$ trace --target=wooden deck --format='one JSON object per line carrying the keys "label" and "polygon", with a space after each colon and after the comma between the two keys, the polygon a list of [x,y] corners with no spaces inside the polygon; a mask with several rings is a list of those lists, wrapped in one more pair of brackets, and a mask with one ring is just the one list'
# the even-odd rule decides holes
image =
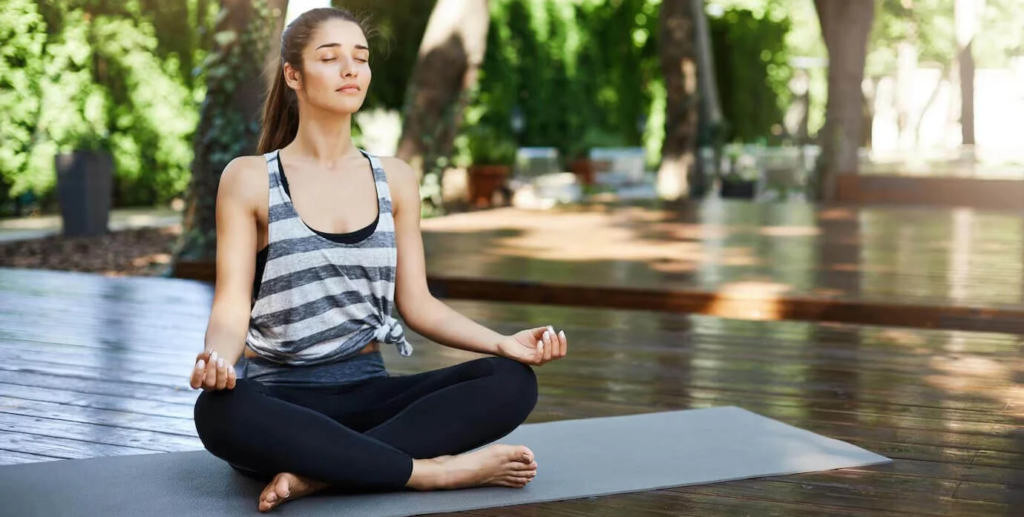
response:
{"label": "wooden deck", "polygon": [[[1020,516],[1024,512],[1024,343],[1019,335],[791,322],[745,321],[667,313],[448,300],[455,309],[504,333],[548,322],[566,330],[571,342],[568,358],[537,368],[541,398],[529,422],[732,405],[887,455],[896,461],[885,466],[715,484],[479,511],[461,515],[512,516],[742,516],[888,516],[907,515]],[[212,295],[211,286],[193,281],[151,278],[110,278],[92,274],[0,269],[0,464],[201,449],[193,427],[192,404],[198,394],[187,386],[187,375],[202,341]],[[462,351],[439,347],[410,332],[417,354],[403,359],[390,348],[383,350],[390,370],[401,374],[441,367],[477,357]]]}
{"label": "wooden deck", "polygon": [[715,201],[672,208],[607,205],[577,206],[546,212],[503,209],[455,215],[422,221],[431,290],[450,298],[669,311],[755,320],[797,320],[1024,333],[1024,212],[981,212],[964,209],[835,206],[820,208],[804,204],[760,204]]}

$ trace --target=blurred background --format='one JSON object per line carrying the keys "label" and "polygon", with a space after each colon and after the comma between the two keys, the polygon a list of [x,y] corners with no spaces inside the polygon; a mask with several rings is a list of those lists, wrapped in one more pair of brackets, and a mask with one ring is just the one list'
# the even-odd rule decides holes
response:
{"label": "blurred background", "polygon": [[[373,80],[365,105],[355,118],[357,144],[375,153],[402,157],[420,173],[424,218],[504,206],[535,210],[596,201],[674,203],[730,198],[751,203],[896,203],[1014,209],[1024,192],[1024,139],[1017,128],[1024,114],[1024,13],[1017,0],[351,0],[332,4],[370,18]],[[214,235],[213,206],[219,173],[232,157],[254,152],[266,65],[272,64],[283,25],[305,10],[332,3],[312,0],[4,0],[0,29],[0,245],[0,261],[7,265],[71,262],[90,270],[166,275],[176,259],[211,261]],[[83,254],[48,252],[45,245],[69,245],[57,238],[103,236],[111,255],[130,256],[134,264],[85,266]]]}

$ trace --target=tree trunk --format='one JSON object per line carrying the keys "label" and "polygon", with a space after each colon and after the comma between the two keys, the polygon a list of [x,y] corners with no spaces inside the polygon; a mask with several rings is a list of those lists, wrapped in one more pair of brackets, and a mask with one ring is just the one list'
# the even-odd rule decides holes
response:
{"label": "tree trunk", "polygon": [[918,50],[914,42],[904,41],[897,44],[896,99],[896,108],[898,135],[898,148],[903,151],[911,150],[914,146],[911,117],[912,106],[914,102],[914,79],[918,66]]}
{"label": "tree trunk", "polygon": [[657,189],[660,197],[669,200],[677,200],[688,195],[690,188],[689,182],[695,162],[695,149],[699,113],[697,55],[696,56],[694,10],[690,0],[663,0],[660,14],[661,63],[667,94],[665,137],[662,150],[662,161],[658,172]]}
{"label": "tree trunk", "polygon": [[267,4],[272,23],[272,30],[270,42],[264,63],[264,84],[268,85],[272,83],[277,73],[281,73],[278,67],[280,55],[280,42],[288,10],[289,0],[267,0]]}
{"label": "tree trunk", "polygon": [[955,0],[955,20],[958,54],[959,78],[961,97],[961,121],[962,145],[969,146],[975,145],[974,87],[974,76],[975,68],[972,50],[972,43],[976,30],[977,11],[980,7],[978,0]]}
{"label": "tree trunk", "polygon": [[448,157],[461,122],[469,91],[476,82],[479,69],[484,58],[490,18],[488,0],[438,0],[432,12],[421,44],[416,66],[407,96],[405,119],[396,155],[407,162],[422,177],[423,173],[433,171],[438,158]]}
{"label": "tree trunk", "polygon": [[238,156],[255,154],[259,133],[259,120],[263,88],[262,75],[268,49],[273,48],[279,53],[279,46],[270,45],[271,23],[258,15],[250,0],[222,0],[222,12],[215,27],[214,46],[206,63],[207,93],[201,108],[200,119],[194,140],[194,159],[183,224],[183,234],[177,248],[175,263],[182,259],[204,261],[214,261],[216,252],[216,200],[221,172],[230,160]]}
{"label": "tree trunk", "polygon": [[828,92],[826,111],[826,122],[819,135],[821,151],[816,167],[816,199],[828,201],[835,198],[838,174],[856,174],[858,167],[858,150],[864,128],[863,106],[864,98],[862,88],[868,36],[871,30],[874,11],[874,0],[814,0],[829,57]]}
{"label": "tree trunk", "polygon": [[[719,157],[721,148],[719,135],[722,117],[714,65],[714,54],[704,7],[704,0],[691,0],[695,25],[696,36],[695,40],[698,68],[700,110],[698,124],[701,136],[695,146],[698,150],[705,146],[711,146],[714,151],[714,164],[720,163]],[[703,158],[696,158],[690,186],[690,194],[694,197],[701,197],[706,193],[708,175],[712,172],[717,173],[717,166],[711,171],[705,170]]]}
{"label": "tree trunk", "polygon": [[875,114],[875,107],[877,92],[879,81],[874,78],[868,78],[866,82],[867,89],[864,93],[863,112],[863,121],[864,125],[862,133],[862,137],[859,145],[866,148],[871,148],[873,145],[873,125]]}

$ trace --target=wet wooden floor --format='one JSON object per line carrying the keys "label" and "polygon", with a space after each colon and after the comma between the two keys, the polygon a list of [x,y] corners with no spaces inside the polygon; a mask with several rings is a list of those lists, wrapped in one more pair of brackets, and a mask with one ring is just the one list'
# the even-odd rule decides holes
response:
{"label": "wet wooden floor", "polygon": [[[458,301],[447,301],[457,310],[506,334],[545,323],[564,328],[571,341],[568,358],[537,368],[541,398],[529,422],[733,405],[894,458],[895,462],[884,466],[715,484],[479,511],[459,515],[516,516],[718,516],[856,516],[869,515],[1020,516],[1024,511],[1024,343],[1018,335],[786,322],[741,321],[666,313]],[[187,375],[202,341],[213,290],[207,284],[173,279],[111,278],[88,274],[0,269],[0,464],[200,449],[192,421],[192,405],[198,393],[187,386]],[[432,344],[410,332],[417,354],[403,359],[390,348],[383,350],[389,370],[402,375],[471,360],[477,355]]]}
{"label": "wet wooden floor", "polygon": [[966,209],[837,206],[820,208],[804,204],[761,204],[713,201],[668,209],[613,205],[575,206],[553,211],[526,211],[509,208],[454,215],[422,221],[431,288],[453,298],[666,310],[757,320],[788,319],[972,330],[997,330],[1024,333],[1024,212],[983,212]]}

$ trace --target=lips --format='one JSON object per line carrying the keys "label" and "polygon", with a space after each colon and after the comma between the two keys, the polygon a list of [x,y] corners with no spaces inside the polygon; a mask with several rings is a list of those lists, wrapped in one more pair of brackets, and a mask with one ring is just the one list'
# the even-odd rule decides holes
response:
{"label": "lips", "polygon": [[360,91],[360,90],[359,86],[355,85],[347,85],[338,89],[337,91],[342,92],[356,92]]}

